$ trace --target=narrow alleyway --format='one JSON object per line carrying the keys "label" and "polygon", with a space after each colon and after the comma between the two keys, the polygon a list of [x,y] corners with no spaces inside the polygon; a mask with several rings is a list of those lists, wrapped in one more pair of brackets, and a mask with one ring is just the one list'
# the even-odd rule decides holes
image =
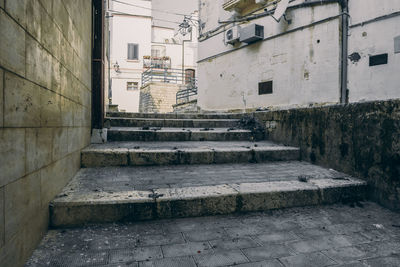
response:
{"label": "narrow alleyway", "polygon": [[364,202],[353,208],[347,205],[336,205],[323,207],[299,208],[250,214],[165,220],[120,224],[96,225],[73,229],[50,230],[28,263],[27,267],[50,266],[171,266],[175,267],[208,266],[229,266],[233,265],[250,267],[270,266],[277,267],[290,266],[303,267],[316,266],[379,267],[400,266],[400,215],[389,211],[371,202]]}

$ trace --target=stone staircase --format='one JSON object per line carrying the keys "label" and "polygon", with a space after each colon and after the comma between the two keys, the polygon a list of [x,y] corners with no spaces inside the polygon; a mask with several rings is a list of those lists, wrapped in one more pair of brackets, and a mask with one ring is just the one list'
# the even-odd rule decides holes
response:
{"label": "stone staircase", "polygon": [[225,214],[238,212],[263,211],[273,209],[301,206],[328,204],[344,201],[356,201],[366,196],[366,183],[339,172],[300,161],[298,148],[279,145],[265,140],[256,141],[263,136],[237,127],[241,114],[163,114],[109,113],[107,122],[111,127],[108,132],[108,144],[94,144],[82,151],[82,168],[75,177],[53,201],[50,206],[50,219],[52,227],[65,227],[81,225],[89,223],[100,223]]}

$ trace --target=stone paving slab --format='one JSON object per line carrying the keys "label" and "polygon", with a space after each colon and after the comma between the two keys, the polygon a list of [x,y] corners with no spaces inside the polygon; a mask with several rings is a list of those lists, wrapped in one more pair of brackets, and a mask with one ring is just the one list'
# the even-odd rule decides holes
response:
{"label": "stone paving slab", "polygon": [[[400,214],[389,211],[372,202],[358,202],[357,205],[338,205],[284,209],[265,212],[193,218],[175,219],[130,223],[118,223],[102,225],[94,225],[76,228],[49,230],[30,260],[26,263],[26,267],[49,266],[165,266],[238,266],[246,267],[263,266],[298,267],[307,266],[354,266],[367,267],[400,266]],[[247,233],[242,229],[249,229]]]}
{"label": "stone paving slab", "polygon": [[257,139],[264,139],[264,136],[261,135],[256,138],[249,130],[238,129],[222,128],[165,128],[152,127],[144,129],[141,127],[112,127],[107,132],[107,140],[110,141],[243,141]]}
{"label": "stone paving slab", "polygon": [[109,118],[107,119],[112,127],[180,127],[206,128],[222,128],[226,127],[228,128],[233,127],[237,127],[239,120],[235,119],[168,119],[146,118],[121,118],[115,117],[113,118]]}
{"label": "stone paving slab", "polygon": [[[162,218],[190,217],[233,213],[238,212],[260,211],[299,206],[330,204],[342,201],[364,199],[366,194],[366,183],[330,169],[326,169],[304,162],[286,162],[255,164],[228,164],[208,165],[108,168],[82,169],[76,176],[50,204],[50,224],[56,227],[65,226],[81,225],[87,223],[103,223],[117,221],[132,221]],[[313,177],[307,182],[298,180],[298,176]],[[333,191],[326,192],[326,185]]]}
{"label": "stone paving slab", "polygon": [[266,141],[256,142],[246,142],[241,141],[233,142],[189,142],[114,142],[92,145],[82,151],[82,167],[132,166],[161,165],[203,164],[224,163],[240,163],[276,161],[299,160],[299,149],[297,148],[279,145]]}
{"label": "stone paving slab", "polygon": [[107,118],[113,118],[117,117],[122,118],[146,118],[167,119],[240,119],[244,115],[239,113],[139,113],[119,112],[107,112]]}

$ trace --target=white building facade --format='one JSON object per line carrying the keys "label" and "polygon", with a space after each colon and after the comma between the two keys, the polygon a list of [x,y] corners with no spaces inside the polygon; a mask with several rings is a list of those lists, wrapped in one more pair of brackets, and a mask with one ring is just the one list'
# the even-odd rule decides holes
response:
{"label": "white building facade", "polygon": [[[347,7],[346,1],[318,0],[290,0],[284,16],[278,22],[274,16],[278,1],[262,0],[200,0],[200,24],[198,73],[199,71],[198,106],[203,110],[223,111],[243,109],[272,108],[333,104],[351,102],[400,98],[400,76],[396,74],[400,71],[400,55],[396,50],[400,33],[398,29],[399,21],[400,2],[396,0],[375,1],[371,0],[349,0]],[[263,36],[259,41],[251,43],[239,42],[227,44],[227,31],[231,29],[234,36],[253,24],[263,26]],[[369,64],[376,59],[378,64]]]}
{"label": "white building facade", "polygon": [[110,24],[110,60],[109,71],[110,85],[108,89],[109,101],[114,105],[118,105],[119,111],[135,112],[139,112],[140,89],[142,85],[142,73],[150,68],[163,69],[192,69],[197,73],[197,30],[192,31],[192,33],[185,36],[180,35],[176,33],[177,29],[155,25],[154,26],[152,14],[152,5],[151,1],[143,0],[124,0],[123,3],[111,1],[108,19]]}

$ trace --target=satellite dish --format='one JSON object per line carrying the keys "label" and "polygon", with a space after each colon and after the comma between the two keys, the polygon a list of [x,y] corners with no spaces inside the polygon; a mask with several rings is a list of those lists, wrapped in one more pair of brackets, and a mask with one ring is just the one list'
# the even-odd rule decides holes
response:
{"label": "satellite dish", "polygon": [[278,23],[282,17],[285,13],[289,4],[289,0],[281,0],[278,4],[275,10],[274,15],[271,16],[274,18]]}

